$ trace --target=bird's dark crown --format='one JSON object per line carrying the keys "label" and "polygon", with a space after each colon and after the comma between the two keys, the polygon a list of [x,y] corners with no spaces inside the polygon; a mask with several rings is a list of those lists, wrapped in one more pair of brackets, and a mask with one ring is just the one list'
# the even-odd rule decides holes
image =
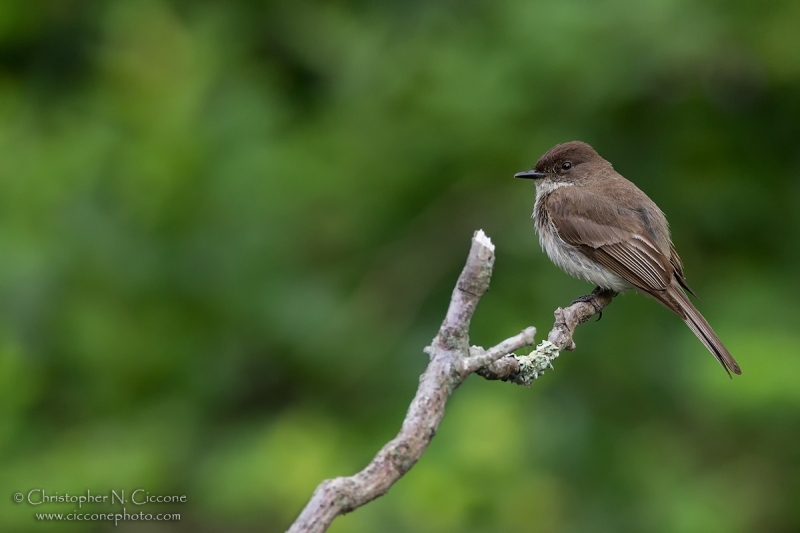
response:
{"label": "bird's dark crown", "polygon": [[[549,174],[562,174],[583,163],[604,161],[594,149],[586,143],[579,141],[573,141],[561,144],[555,146],[545,153],[538,161],[534,170]],[[568,163],[570,168],[564,168],[564,163]]]}

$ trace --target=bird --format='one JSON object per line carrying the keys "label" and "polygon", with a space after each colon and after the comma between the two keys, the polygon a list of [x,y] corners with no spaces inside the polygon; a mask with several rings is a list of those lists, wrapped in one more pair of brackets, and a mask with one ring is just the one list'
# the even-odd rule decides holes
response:
{"label": "bird", "polygon": [[605,289],[617,294],[632,289],[652,298],[680,317],[728,373],[741,374],[741,369],[707,321],[691,302],[685,291],[697,297],[686,282],[683,264],[672,242],[666,217],[659,207],[639,188],[620,174],[588,144],[580,141],[572,141],[554,146],[539,159],[533,169],[517,173],[515,177],[535,180],[536,197],[532,217],[542,247],[553,263],[572,276],[597,285],[593,292],[575,301],[589,301],[600,311],[593,297]]}

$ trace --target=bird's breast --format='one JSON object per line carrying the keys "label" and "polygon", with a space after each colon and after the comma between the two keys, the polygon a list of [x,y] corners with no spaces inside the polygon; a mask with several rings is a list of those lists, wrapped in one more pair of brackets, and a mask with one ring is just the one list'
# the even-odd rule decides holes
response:
{"label": "bird's breast", "polygon": [[537,196],[532,217],[542,248],[554,264],[573,277],[587,281],[601,287],[619,292],[631,289],[632,285],[622,278],[588,257],[577,248],[562,240],[549,214],[546,203],[548,194],[541,194],[537,192]]}

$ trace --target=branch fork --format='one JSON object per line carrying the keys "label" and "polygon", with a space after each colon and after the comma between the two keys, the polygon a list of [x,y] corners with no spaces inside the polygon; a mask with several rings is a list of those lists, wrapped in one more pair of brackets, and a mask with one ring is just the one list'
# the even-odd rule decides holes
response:
{"label": "branch fork", "polygon": [[326,531],[336,517],[351,511],[386,493],[395,482],[414,466],[433,438],[444,415],[446,403],[450,395],[470,375],[475,373],[489,380],[502,380],[528,387],[548,369],[563,350],[575,350],[572,336],[576,327],[600,311],[612,301],[613,293],[600,292],[594,299],[594,303],[577,301],[565,309],[558,308],[555,313],[556,321],[546,340],[527,355],[516,356],[513,352],[534,344],[536,328],[530,327],[488,349],[469,345],[469,326],[479,300],[488,289],[495,259],[495,246],[481,229],[473,235],[472,244],[465,266],[458,279],[444,320],[432,344],[424,349],[431,359],[420,379],[420,384],[397,436],[386,444],[363,470],[349,477],[340,477],[323,481],[314,492],[309,502],[289,529],[288,533],[320,533]]}

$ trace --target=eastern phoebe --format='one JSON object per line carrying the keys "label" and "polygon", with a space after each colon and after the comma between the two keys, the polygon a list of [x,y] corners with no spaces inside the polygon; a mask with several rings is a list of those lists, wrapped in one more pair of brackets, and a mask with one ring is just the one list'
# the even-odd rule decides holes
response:
{"label": "eastern phoebe", "polygon": [[568,274],[598,285],[594,293],[580,299],[592,302],[592,296],[602,289],[617,293],[634,288],[653,298],[680,317],[727,371],[741,374],[740,368],[705,319],[689,300],[683,289],[695,295],[685,282],[682,263],[672,243],[665,215],[647,195],[620,174],[588,144],[576,141],[555,146],[540,158],[534,169],[515,174],[516,178],[535,179],[536,197],[533,216],[541,245],[553,262]]}

